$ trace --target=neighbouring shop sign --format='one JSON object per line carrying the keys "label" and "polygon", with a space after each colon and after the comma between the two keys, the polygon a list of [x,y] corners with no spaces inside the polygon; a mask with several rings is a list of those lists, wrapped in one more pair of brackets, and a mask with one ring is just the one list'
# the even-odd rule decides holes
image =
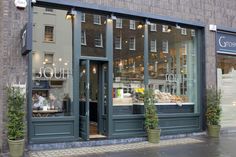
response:
{"label": "neighbouring shop sign", "polygon": [[25,9],[27,5],[27,1],[25,0],[15,0],[15,2],[14,2],[16,7],[20,9]]}
{"label": "neighbouring shop sign", "polygon": [[32,33],[32,28],[31,24],[27,23],[23,28],[21,32],[21,47],[22,47],[21,51],[22,55],[25,55],[29,53],[32,49],[32,36],[30,35],[32,35],[31,31]]}
{"label": "neighbouring shop sign", "polygon": [[217,32],[216,39],[216,47],[217,53],[232,54],[236,55],[236,33],[235,35],[221,32]]}

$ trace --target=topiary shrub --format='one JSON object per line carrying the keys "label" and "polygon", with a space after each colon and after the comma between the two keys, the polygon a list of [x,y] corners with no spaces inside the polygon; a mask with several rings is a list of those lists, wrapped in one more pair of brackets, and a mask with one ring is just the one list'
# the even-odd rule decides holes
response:
{"label": "topiary shrub", "polygon": [[7,105],[8,109],[7,113],[8,121],[7,125],[8,139],[13,140],[19,140],[24,138],[25,129],[24,118],[25,114],[24,109],[25,98],[24,94],[21,93],[19,88],[15,87],[8,87],[7,90]]}

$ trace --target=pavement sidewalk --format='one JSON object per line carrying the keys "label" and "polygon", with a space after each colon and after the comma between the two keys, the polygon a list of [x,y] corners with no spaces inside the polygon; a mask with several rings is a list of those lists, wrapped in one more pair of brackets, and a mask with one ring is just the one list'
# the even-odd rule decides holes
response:
{"label": "pavement sidewalk", "polygon": [[175,139],[161,140],[159,144],[153,144],[146,142],[142,142],[125,144],[111,145],[105,146],[87,147],[75,148],[55,150],[35,151],[30,151],[29,154],[30,157],[145,157],[200,157],[198,156],[205,157],[236,157],[236,133],[229,134],[223,134],[219,139],[215,138],[209,138],[206,136],[201,136],[181,138]]}

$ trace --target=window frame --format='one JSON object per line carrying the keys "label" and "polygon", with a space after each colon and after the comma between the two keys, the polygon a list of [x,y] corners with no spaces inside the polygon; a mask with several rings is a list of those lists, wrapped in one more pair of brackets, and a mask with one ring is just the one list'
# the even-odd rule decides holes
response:
{"label": "window frame", "polygon": [[[81,32],[81,45],[87,46],[85,45],[87,45],[86,36],[86,32],[87,31],[83,30]],[[82,42],[82,37],[84,37],[84,42]]]}
{"label": "window frame", "polygon": [[[123,19],[121,18],[117,18],[116,21],[116,28],[123,28]],[[119,22],[118,23],[118,21],[119,21]]]}
{"label": "window frame", "polygon": [[[136,41],[135,37],[130,37],[129,40],[129,50],[136,50]],[[133,41],[133,47],[131,47],[131,39],[135,39]]]}
{"label": "window frame", "polygon": [[[43,41],[47,43],[51,43],[55,42],[55,26],[53,25],[44,25],[44,35],[43,33],[44,36]],[[46,40],[46,27],[50,27],[53,28],[52,35],[52,41],[50,41]]]}
{"label": "window frame", "polygon": [[134,30],[136,30],[136,21],[134,20],[129,20],[129,29]]}
{"label": "window frame", "polygon": [[[123,37],[119,36],[116,36],[115,39],[115,48],[117,50],[121,50],[122,48],[122,38]],[[118,37],[119,37],[119,42],[119,47],[117,47],[116,42],[117,40],[116,39],[118,39]]]}
{"label": "window frame", "polygon": [[[93,17],[93,24],[97,25],[101,25],[101,15],[94,14]],[[97,20],[99,21],[96,21]]]}
{"label": "window frame", "polygon": [[81,13],[81,22],[86,22],[86,14],[85,13]]}
{"label": "window frame", "polygon": [[181,35],[187,35],[187,29],[185,28],[181,28]]}
{"label": "window frame", "polygon": [[[150,39],[150,52],[157,52],[157,40],[156,39],[152,39],[151,41]],[[153,47],[152,43],[154,43],[154,49],[151,48],[153,48],[152,45]]]}
{"label": "window frame", "polygon": [[[150,31],[154,32],[155,31],[156,33],[157,29],[157,24],[153,23],[151,23],[150,26]],[[154,26],[156,27],[153,27]]]}
{"label": "window frame", "polygon": [[[99,37],[101,38],[98,39],[99,38],[94,38],[94,46],[97,48],[103,48],[103,37],[102,33],[99,33]],[[100,43],[100,45],[96,45],[96,41],[98,40],[100,40],[101,45]],[[97,34],[96,33],[96,35],[97,35]],[[96,36],[95,35],[95,37],[96,37]]]}

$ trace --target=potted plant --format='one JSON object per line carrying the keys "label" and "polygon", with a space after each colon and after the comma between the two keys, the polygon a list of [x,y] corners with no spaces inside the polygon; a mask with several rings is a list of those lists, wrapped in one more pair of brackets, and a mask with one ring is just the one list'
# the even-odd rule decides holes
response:
{"label": "potted plant", "polygon": [[221,126],[220,126],[221,108],[220,104],[221,102],[221,92],[219,90],[212,88],[208,89],[207,90],[207,107],[206,114],[207,126],[207,130],[208,136],[213,137],[219,137],[220,131]]}
{"label": "potted plant", "polygon": [[154,104],[154,95],[153,90],[149,89],[146,89],[144,93],[144,98],[145,116],[145,127],[147,131],[148,137],[148,141],[152,143],[159,143],[160,139],[160,134],[161,130],[158,127],[158,117],[156,107]]}
{"label": "potted plant", "polygon": [[7,130],[8,142],[9,146],[10,154],[11,157],[19,157],[23,156],[24,150],[24,134],[25,126],[24,121],[25,115],[24,108],[25,98],[24,94],[21,93],[20,88],[14,87],[8,87],[7,90],[7,98],[8,108],[7,115],[8,119]]}

